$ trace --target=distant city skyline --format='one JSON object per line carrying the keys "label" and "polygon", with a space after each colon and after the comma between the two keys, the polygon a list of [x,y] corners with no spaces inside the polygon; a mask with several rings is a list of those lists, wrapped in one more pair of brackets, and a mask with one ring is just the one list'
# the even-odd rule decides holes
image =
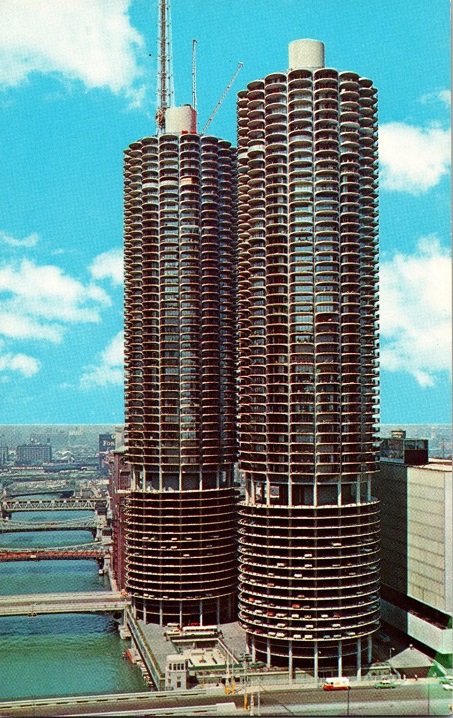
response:
{"label": "distant city skyline", "polygon": [[[31,17],[21,0],[11,0],[2,10],[0,34],[0,100],[3,122],[0,169],[3,190],[0,208],[0,373],[3,423],[123,423],[122,316],[122,150],[139,137],[154,134],[157,0],[123,0],[107,5],[99,0],[76,0],[55,10],[52,0],[42,0]],[[450,341],[449,28],[448,0],[372,1],[291,0],[209,3],[172,1],[172,20],[176,103],[191,101],[191,44],[197,38],[198,104],[201,129],[241,60],[245,66],[208,129],[236,144],[235,94],[253,79],[287,66],[286,45],[293,39],[313,36],[326,44],[326,65],[372,77],[380,93],[381,423],[448,423],[451,419]]]}
{"label": "distant city skyline", "polygon": [[[65,448],[83,445],[96,451],[98,447],[99,435],[103,433],[113,432],[123,425],[117,423],[95,424],[50,424],[0,424],[0,446],[7,446],[12,451],[20,443],[26,443],[33,439],[45,441],[49,438],[53,448]],[[406,430],[408,438],[429,439],[429,455],[446,456],[451,455],[452,445],[451,429],[450,424],[409,424],[400,422],[393,424],[380,424],[379,436],[384,437],[390,436],[392,430],[399,429]]]}

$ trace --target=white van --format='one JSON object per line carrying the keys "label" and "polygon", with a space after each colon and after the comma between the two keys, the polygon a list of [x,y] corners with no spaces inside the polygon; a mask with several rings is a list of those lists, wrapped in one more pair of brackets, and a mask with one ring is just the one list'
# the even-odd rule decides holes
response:
{"label": "white van", "polygon": [[346,690],[350,689],[350,680],[346,677],[336,677],[332,678],[327,678],[324,683],[323,690],[327,691],[332,690]]}

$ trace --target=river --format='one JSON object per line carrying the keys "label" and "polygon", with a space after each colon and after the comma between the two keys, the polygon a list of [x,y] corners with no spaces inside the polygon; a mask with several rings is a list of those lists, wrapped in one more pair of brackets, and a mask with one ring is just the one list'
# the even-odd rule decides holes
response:
{"label": "river", "polygon": [[[33,616],[0,617],[0,700],[55,696],[142,691],[146,689],[142,676],[138,668],[122,658],[126,643],[119,638],[116,623],[112,617],[99,614],[57,614]],[[0,562],[0,595],[84,591],[101,591],[109,588],[108,577],[98,575],[98,563],[93,560],[42,560],[34,561]],[[0,534],[0,546],[13,548],[43,546],[62,546],[86,543],[93,540],[91,532],[84,530],[66,530],[62,531],[37,531]],[[11,521],[58,521],[90,516],[90,512],[61,511],[53,512],[14,512]]]}

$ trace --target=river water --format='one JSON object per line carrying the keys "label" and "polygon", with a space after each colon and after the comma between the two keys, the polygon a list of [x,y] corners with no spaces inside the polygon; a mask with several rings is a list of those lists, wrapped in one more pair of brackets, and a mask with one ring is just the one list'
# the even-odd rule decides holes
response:
{"label": "river water", "polygon": [[[111,616],[98,614],[55,614],[51,615],[0,617],[0,701],[7,699],[140,691],[146,688],[139,669],[121,657],[126,645],[119,637],[116,623]],[[37,593],[102,591],[109,588],[108,577],[98,575],[98,563],[93,560],[41,560],[35,561],[0,562],[0,595],[11,595]],[[44,531],[0,533],[0,546],[9,548],[75,545],[92,541],[92,534],[86,530]],[[59,511],[55,512],[28,512],[14,513],[11,521],[57,521],[89,516],[91,512]]]}

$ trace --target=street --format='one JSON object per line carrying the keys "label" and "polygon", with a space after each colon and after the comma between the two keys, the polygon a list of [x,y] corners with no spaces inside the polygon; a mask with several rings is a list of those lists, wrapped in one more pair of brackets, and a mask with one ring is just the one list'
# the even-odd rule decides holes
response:
{"label": "street", "polygon": [[436,682],[408,682],[391,689],[379,689],[372,686],[355,686],[349,691],[326,692],[319,688],[263,688],[247,696],[247,709],[244,709],[244,696],[242,692],[227,696],[218,688],[174,693],[125,694],[120,696],[82,696],[72,699],[60,698],[48,701],[19,701],[13,706],[7,702],[0,704],[0,717],[5,718],[13,715],[18,718],[62,716],[68,717],[99,716],[217,715],[308,716],[346,716],[383,715],[388,716],[409,715],[413,716],[450,715],[452,695]]}

